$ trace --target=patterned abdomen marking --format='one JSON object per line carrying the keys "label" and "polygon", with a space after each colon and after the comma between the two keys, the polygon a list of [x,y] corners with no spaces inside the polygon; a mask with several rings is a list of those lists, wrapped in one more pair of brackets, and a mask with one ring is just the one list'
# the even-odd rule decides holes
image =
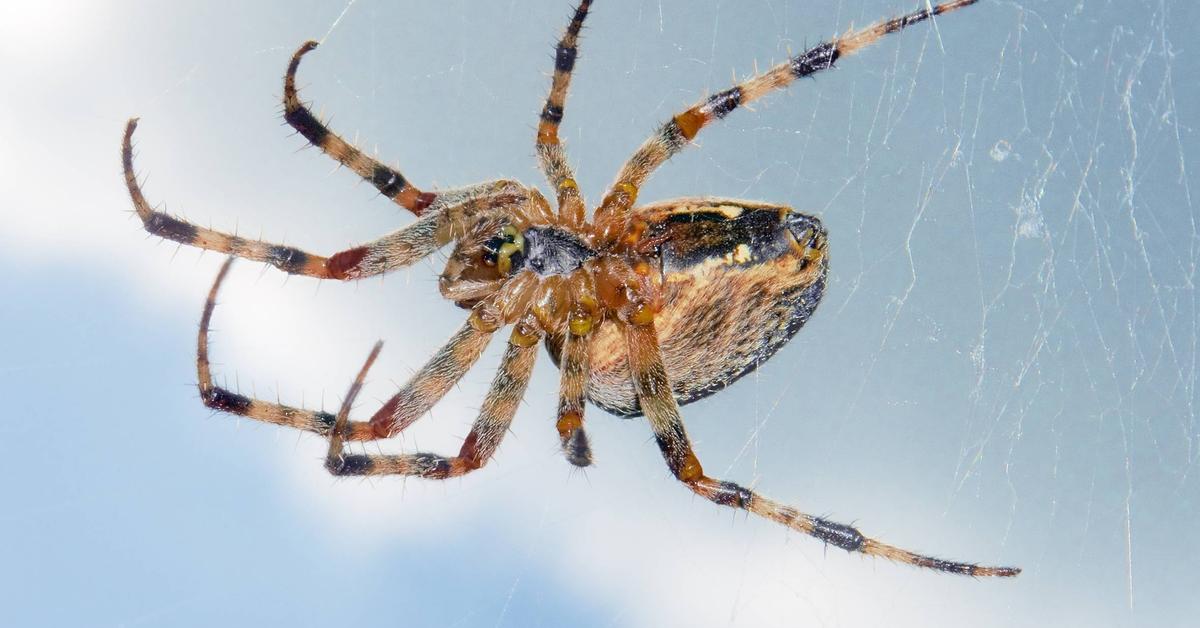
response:
{"label": "patterned abdomen marking", "polygon": [[[649,223],[642,240],[653,243],[664,278],[666,305],[656,320],[657,334],[674,395],[682,405],[720,391],[770,358],[808,321],[824,293],[827,264],[825,232],[818,219],[781,207],[745,201],[718,199],[679,199],[638,208],[636,217]],[[607,325],[597,330],[588,396],[591,401],[607,411],[624,417],[640,414],[618,328]]]}

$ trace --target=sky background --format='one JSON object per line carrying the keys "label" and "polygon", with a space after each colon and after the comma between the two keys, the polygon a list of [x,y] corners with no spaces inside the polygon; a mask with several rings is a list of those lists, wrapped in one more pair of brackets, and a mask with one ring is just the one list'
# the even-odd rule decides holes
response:
{"label": "sky background", "polygon": [[[0,624],[18,626],[404,625],[413,626],[668,626],[1185,625],[1199,614],[1200,506],[1197,363],[1200,353],[1198,186],[1197,4],[1183,0],[985,2],[888,40],[711,128],[646,184],[641,199],[714,194],[779,202],[819,215],[829,230],[833,271],[823,304],[798,337],[753,375],[683,412],[706,470],[894,544],[951,558],[1025,568],[1015,581],[970,580],[859,557],[695,498],[670,477],[644,423],[588,412],[597,465],[581,474],[561,459],[553,424],[558,374],[544,353],[508,440],[485,470],[456,481],[334,480],[323,471],[321,439],[206,411],[194,390],[195,332],[204,296],[223,258],[145,237],[122,186],[118,150],[125,118],[140,115],[136,162],[150,199],[199,223],[328,253],[395,229],[412,219],[288,131],[278,112],[286,59],[307,38],[325,41],[301,66],[303,93],[337,130],[394,163],[420,187],[447,187],[506,176],[545,186],[532,158],[535,120],[548,87],[553,45],[570,12],[566,2],[5,2],[0,5],[0,104],[0,482]],[[914,1],[598,1],[588,22],[562,132],[585,194],[595,201],[625,158],[659,123],[702,96],[847,28],[913,9]],[[376,338],[387,342],[356,411],[366,416],[421,364],[466,316],[436,293],[442,255],[405,271],[355,284],[319,283],[246,262],[235,265],[213,320],[216,375],[248,394],[333,410]],[[458,450],[503,349],[496,340],[471,375],[424,419],[384,450]]]}

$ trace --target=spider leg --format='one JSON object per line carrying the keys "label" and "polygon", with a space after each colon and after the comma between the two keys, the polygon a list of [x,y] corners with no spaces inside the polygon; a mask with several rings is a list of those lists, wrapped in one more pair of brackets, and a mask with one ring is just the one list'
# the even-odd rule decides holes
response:
{"label": "spider leg", "polygon": [[570,463],[578,467],[586,467],[592,463],[592,455],[588,439],[583,427],[587,381],[590,373],[590,354],[591,334],[577,335],[573,333],[567,333],[564,339],[560,361],[561,374],[557,426],[563,451]]}
{"label": "spider leg", "polygon": [[[478,359],[494,332],[494,327],[482,325],[474,313],[468,321],[369,421],[351,421],[338,435],[349,440],[368,440],[390,437],[401,431],[429,410],[465,373]],[[208,335],[217,295],[233,261],[232,256],[222,267],[208,295],[202,316],[197,341],[197,367],[201,399],[207,407],[271,423],[328,435],[338,418],[326,412],[316,412],[250,398],[217,386],[213,382],[208,354]],[[522,335],[533,347],[541,337]]]}
{"label": "spider leg", "polygon": [[466,323],[429,360],[408,382],[375,413],[370,420],[377,434],[392,436],[402,431],[422,416],[448,392],[477,361],[495,331],[495,327],[481,324],[474,312]]}
{"label": "spider leg", "polygon": [[555,49],[555,68],[550,92],[540,116],[535,145],[540,167],[558,196],[560,217],[570,225],[581,226],[585,217],[585,208],[564,150],[558,136],[558,129],[564,114],[564,108],[572,72],[576,60],[579,34],[591,4],[591,0],[581,0],[576,8],[571,21],[564,32]]}
{"label": "spider leg", "polygon": [[[329,435],[335,424],[335,416],[326,412],[313,411],[254,399],[215,385],[213,381],[208,354],[208,340],[210,324],[220,287],[235,259],[231,256],[223,265],[207,297],[201,319],[197,342],[197,368],[200,396],[205,406],[213,409],[238,415],[272,424],[290,427],[323,435]],[[345,438],[357,441],[377,439],[381,436],[373,431],[370,422],[360,421],[343,422],[341,434]]]}
{"label": "spider leg", "polygon": [[797,80],[833,67],[837,60],[874,43],[885,35],[896,32],[932,17],[974,4],[977,0],[954,0],[930,6],[903,16],[879,22],[859,30],[852,30],[830,41],[819,44],[729,89],[717,93],[675,116],[642,144],[623,166],[596,213],[596,222],[603,227],[612,224],[608,232],[619,232],[642,184],[657,168],[684,148],[709,123],[723,118],[736,108],[754,101],[775,90],[785,88]]}
{"label": "spider leg", "polygon": [[333,475],[401,475],[440,479],[461,476],[484,466],[499,445],[510,425],[528,384],[537,353],[540,334],[529,335],[515,329],[478,417],[456,456],[445,456],[429,453],[420,453],[396,455],[348,454],[343,451],[343,434],[353,434],[353,429],[345,430],[341,427],[346,421],[350,405],[361,386],[361,380],[375,357],[372,353],[346,399],[338,416],[338,428],[332,432],[326,466]]}
{"label": "spider leg", "polygon": [[523,195],[524,187],[516,181],[507,180],[439,192],[423,192],[404,178],[403,174],[366,154],[329,129],[305,106],[296,90],[296,68],[300,67],[300,59],[318,45],[310,40],[296,51],[288,65],[288,71],[283,80],[283,118],[313,145],[375,186],[379,193],[418,216],[444,202],[443,197],[453,197],[463,192],[472,193],[474,188],[484,186],[491,190],[501,187],[513,195]]}
{"label": "spider leg", "polygon": [[148,232],[166,239],[251,260],[268,263],[288,273],[315,277],[348,280],[380,274],[412,264],[437,250],[445,243],[445,236],[438,233],[449,223],[452,236],[477,213],[493,208],[513,206],[528,201],[523,189],[518,193],[505,181],[483,183],[451,191],[439,199],[435,205],[413,224],[373,241],[324,257],[293,247],[245,238],[198,226],[153,208],[145,198],[133,168],[132,136],[137,126],[137,119],[130,119],[127,124],[122,145],[122,157],[125,181],[137,214]]}
{"label": "spider leg", "polygon": [[642,408],[652,427],[657,442],[671,472],[697,494],[717,504],[746,510],[843,549],[940,571],[975,576],[1014,576],[1020,573],[1020,568],[982,566],[970,563],[950,561],[919,554],[871,539],[850,526],[803,513],[792,507],[773,501],[735,483],[718,480],[706,476],[691,446],[668,380],[657,343],[655,328],[652,322],[645,325],[623,325],[629,362],[636,391]]}

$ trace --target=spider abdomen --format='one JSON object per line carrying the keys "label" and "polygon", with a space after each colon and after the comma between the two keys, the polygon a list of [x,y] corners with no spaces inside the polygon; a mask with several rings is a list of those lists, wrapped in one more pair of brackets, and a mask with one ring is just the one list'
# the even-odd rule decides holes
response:
{"label": "spider abdomen", "polygon": [[[823,295],[828,264],[825,230],[817,218],[780,206],[726,199],[680,199],[637,208],[635,217],[647,224],[642,240],[652,247],[661,274],[663,305],[654,322],[674,395],[680,404],[690,403],[723,389],[773,356],[808,321]],[[623,339],[616,326],[603,326],[595,331],[588,398],[599,407],[620,416],[636,416],[641,413],[631,380]],[[557,340],[551,339],[548,346],[557,359]]]}

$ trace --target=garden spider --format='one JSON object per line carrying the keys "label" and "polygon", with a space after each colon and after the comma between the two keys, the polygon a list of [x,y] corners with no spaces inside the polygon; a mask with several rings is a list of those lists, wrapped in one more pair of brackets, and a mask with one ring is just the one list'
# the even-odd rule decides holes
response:
{"label": "garden spider", "polygon": [[[324,257],[293,248],[205,229],[151,208],[143,196],[132,166],[132,136],[138,120],[127,122],[122,151],[125,179],[137,212],[148,232],[174,241],[274,265],[287,273],[339,280],[361,279],[413,264],[449,244],[455,245],[439,284],[442,295],[470,312],[467,322],[369,421],[348,420],[350,407],[382,345],[376,344],[336,416],[250,398],[214,385],[208,359],[208,331],[218,289],[233,259],[224,264],[206,300],[198,338],[197,362],[201,399],[213,409],[320,434],[330,439],[326,468],[335,475],[398,475],[448,479],[484,467],[508,429],[529,380],[539,343],[544,341],[562,373],[556,426],[566,458],[575,466],[589,466],[592,456],[583,424],[586,400],[621,417],[646,416],[670,471],[693,492],[717,504],[744,509],[841,548],[936,570],[978,576],[1016,576],[1020,569],[949,561],[918,554],[866,537],[855,528],[801,512],[734,483],[708,477],[693,452],[678,407],[721,390],[772,356],[808,320],[823,295],[828,265],[825,230],[818,219],[783,206],[740,200],[693,197],[637,206],[638,189],[657,168],[690,143],[704,126],[771,92],[820,71],[886,35],[978,0],[952,0],[858,30],[811,48],[676,115],[636,150],[588,221],[586,207],[558,136],[580,31],[592,2],[581,0],[556,49],[555,70],[535,138],[538,161],[556,195],[557,213],[538,190],[507,179],[436,192],[423,191],[329,130],[297,97],[295,76],[300,60],[318,45],[308,41],[291,57],[284,83],[285,119],[300,135],[418,217],[415,223],[371,242]],[[348,454],[342,442],[392,438],[422,416],[466,373],[498,330],[513,326],[502,361],[474,425],[456,456]]]}

